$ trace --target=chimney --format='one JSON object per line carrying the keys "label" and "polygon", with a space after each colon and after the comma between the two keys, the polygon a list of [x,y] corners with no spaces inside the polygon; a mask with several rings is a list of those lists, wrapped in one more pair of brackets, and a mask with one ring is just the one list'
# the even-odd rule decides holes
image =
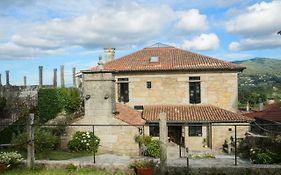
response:
{"label": "chimney", "polygon": [[247,100],[246,111],[247,112],[251,111],[250,110],[249,100],[248,102]]}
{"label": "chimney", "polygon": [[105,55],[106,59],[106,63],[111,61],[114,60],[115,54],[115,48],[104,48]]}
{"label": "chimney", "polygon": [[103,61],[101,56],[99,56],[98,69],[98,70],[102,71],[100,70],[103,70]]}
{"label": "chimney", "polygon": [[262,99],[260,97],[259,102],[259,110],[262,111],[263,111],[263,107],[264,107]]}

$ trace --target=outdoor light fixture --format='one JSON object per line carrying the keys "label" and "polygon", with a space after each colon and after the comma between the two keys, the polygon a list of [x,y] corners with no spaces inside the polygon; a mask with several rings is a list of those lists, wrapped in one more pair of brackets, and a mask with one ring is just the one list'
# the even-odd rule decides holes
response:
{"label": "outdoor light fixture", "polygon": [[92,97],[90,95],[86,95],[85,98],[87,100],[88,100]]}

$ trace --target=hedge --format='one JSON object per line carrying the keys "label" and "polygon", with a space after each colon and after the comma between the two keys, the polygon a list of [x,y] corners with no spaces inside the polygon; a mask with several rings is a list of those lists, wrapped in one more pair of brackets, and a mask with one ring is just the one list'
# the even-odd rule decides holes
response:
{"label": "hedge", "polygon": [[47,121],[56,117],[58,113],[62,112],[64,110],[68,113],[73,113],[79,109],[80,101],[80,97],[78,89],[74,88],[58,88],[56,89],[40,89],[38,93],[38,111],[39,119],[41,123],[47,122]]}

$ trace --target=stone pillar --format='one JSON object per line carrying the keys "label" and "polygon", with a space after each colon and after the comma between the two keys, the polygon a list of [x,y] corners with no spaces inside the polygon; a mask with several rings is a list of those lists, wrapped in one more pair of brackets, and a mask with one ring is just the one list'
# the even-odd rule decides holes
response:
{"label": "stone pillar", "polygon": [[64,65],[61,65],[60,68],[60,73],[61,83],[61,87],[65,87],[64,76]]}
{"label": "stone pillar", "polygon": [[105,53],[106,61],[107,62],[114,60],[115,54],[115,48],[104,48]]}
{"label": "stone pillar", "polygon": [[76,69],[74,66],[72,69],[72,77],[73,83],[73,87],[76,87],[76,76],[75,78],[76,74]]}
{"label": "stone pillar", "polygon": [[57,85],[57,70],[55,67],[53,70],[53,85],[56,89]]}
{"label": "stone pillar", "polygon": [[39,66],[39,88],[42,88],[43,84],[43,66]]}
{"label": "stone pillar", "polygon": [[167,134],[168,136],[167,130],[167,126],[166,113],[162,112],[160,114],[160,122],[159,126],[160,136],[160,174],[163,175],[166,173],[167,161]]}
{"label": "stone pillar", "polygon": [[26,76],[22,77],[24,78],[24,85],[26,88],[27,84],[27,77]]}
{"label": "stone pillar", "polygon": [[2,86],[2,81],[1,77],[2,75],[0,73],[0,86]]}
{"label": "stone pillar", "polygon": [[6,71],[6,85],[9,86],[10,85],[9,78],[9,72],[11,71],[7,70]]}

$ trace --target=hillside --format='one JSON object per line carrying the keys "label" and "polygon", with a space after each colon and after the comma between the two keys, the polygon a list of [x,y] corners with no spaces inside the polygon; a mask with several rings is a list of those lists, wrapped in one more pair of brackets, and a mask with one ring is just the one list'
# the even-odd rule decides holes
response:
{"label": "hillside", "polygon": [[242,61],[235,61],[232,63],[240,64],[246,67],[246,68],[243,72],[244,75],[248,75],[265,74],[269,74],[279,76],[281,76],[281,60],[268,58],[255,58],[251,59]]}

